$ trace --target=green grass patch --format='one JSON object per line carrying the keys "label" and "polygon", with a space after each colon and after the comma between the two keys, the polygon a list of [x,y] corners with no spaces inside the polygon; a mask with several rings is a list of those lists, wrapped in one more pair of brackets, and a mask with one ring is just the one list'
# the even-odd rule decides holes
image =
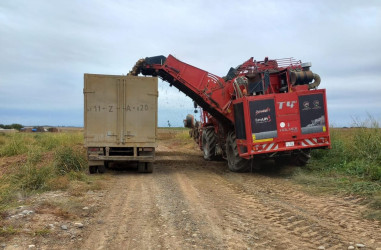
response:
{"label": "green grass patch", "polygon": [[80,171],[85,170],[87,166],[87,162],[85,152],[82,150],[78,149],[76,150],[72,147],[62,147],[57,149],[55,153],[55,160],[54,164],[55,168],[59,174],[63,175],[71,173],[73,171]]}
{"label": "green grass patch", "polygon": [[83,146],[83,137],[82,133],[16,133],[14,134],[0,135],[0,155],[1,157],[20,156],[21,161],[16,157],[16,161],[2,167],[9,169],[7,173],[0,176],[0,211],[8,208],[16,201],[31,194],[50,190],[69,189],[74,185],[76,187],[81,187],[81,190],[87,190],[92,188],[97,177],[89,176],[87,172],[87,163],[86,152]]}
{"label": "green grass patch", "polygon": [[176,133],[175,138],[180,140],[183,141],[193,141],[189,134],[189,129],[185,130],[181,130],[183,131]]}
{"label": "green grass patch", "polygon": [[349,130],[345,129],[331,129],[331,139],[332,149],[328,150],[316,150],[312,151],[312,158],[310,164],[308,164],[307,169],[312,172],[318,172],[326,175],[337,174],[356,177],[364,181],[371,181],[381,184],[381,129],[377,128],[354,128]]}
{"label": "green grass patch", "polygon": [[60,147],[65,147],[83,144],[83,137],[82,133],[24,133],[4,134],[0,134],[0,156],[12,156],[26,154],[30,153],[32,151],[48,152]]}
{"label": "green grass patch", "polygon": [[[312,151],[312,157],[310,162],[305,168],[301,169],[295,173],[294,178],[297,182],[310,186],[316,191],[331,192],[364,196],[373,204],[381,204],[381,130],[377,122],[371,118],[354,128],[331,128],[331,142],[332,148],[328,150],[316,150]],[[381,213],[373,213],[372,217],[381,220]],[[372,205],[372,207],[379,206],[380,205]]]}
{"label": "green grass patch", "polygon": [[51,232],[51,230],[46,228],[42,228],[44,229],[41,229],[34,231],[33,235],[36,236],[41,236],[43,237],[49,235]]}
{"label": "green grass patch", "polygon": [[12,176],[12,186],[17,187],[21,192],[26,193],[31,191],[42,190],[40,191],[47,190],[48,185],[47,184],[48,180],[53,176],[53,172],[51,166],[44,166],[39,168],[36,166],[28,163],[19,167],[19,171]]}
{"label": "green grass patch", "polygon": [[19,231],[20,230],[12,227],[1,227],[0,230],[0,237],[5,237],[13,235],[18,233]]}
{"label": "green grass patch", "polygon": [[0,145],[0,156],[11,156],[23,154],[28,152],[28,147],[24,141],[25,137],[24,135],[19,133],[14,133],[16,134],[0,134],[0,139],[2,142]]}

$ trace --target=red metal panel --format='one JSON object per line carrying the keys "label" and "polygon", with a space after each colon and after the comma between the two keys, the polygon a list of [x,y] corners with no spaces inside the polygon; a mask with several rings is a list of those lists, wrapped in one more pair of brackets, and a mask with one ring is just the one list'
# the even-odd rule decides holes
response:
{"label": "red metal panel", "polygon": [[233,110],[225,110],[224,107],[230,102],[231,98],[232,89],[231,85],[226,85],[225,81],[222,78],[205,71],[193,66],[182,62],[178,60],[173,56],[169,55],[166,60],[164,66],[163,64],[163,69],[175,76],[176,79],[184,84],[188,88],[205,100],[204,101],[210,105],[232,121],[233,119]]}
{"label": "red metal panel", "polygon": [[[248,146],[248,152],[240,155],[242,157],[249,158],[253,155],[308,148],[325,147],[330,147],[329,126],[328,121],[326,118],[324,131],[316,133],[306,134],[302,134],[301,127],[299,104],[298,96],[304,96],[322,94],[324,98],[325,117],[328,117],[327,114],[325,90],[317,90],[294,92],[278,94],[265,95],[245,97],[235,101],[232,103],[237,103],[243,99],[244,103],[245,123],[247,135],[247,140],[238,140],[236,144],[241,145]],[[254,141],[253,138],[250,116],[249,103],[253,101],[267,100],[270,99],[274,99],[275,103],[277,130],[277,137]]]}
{"label": "red metal panel", "polygon": [[275,95],[277,119],[278,133],[279,138],[282,138],[282,140],[289,140],[300,136],[300,126],[299,109],[298,96],[296,92],[287,93],[279,94]]}

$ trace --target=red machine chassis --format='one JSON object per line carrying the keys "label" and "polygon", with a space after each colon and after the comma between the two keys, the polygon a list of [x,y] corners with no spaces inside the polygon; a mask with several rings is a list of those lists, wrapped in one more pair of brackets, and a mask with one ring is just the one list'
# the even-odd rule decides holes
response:
{"label": "red machine chassis", "polygon": [[[270,154],[278,152],[314,148],[327,148],[330,146],[329,127],[328,121],[326,118],[328,116],[326,107],[324,111],[325,122],[322,126],[321,132],[304,134],[301,128],[300,106],[298,101],[298,97],[303,96],[309,96],[319,94],[321,94],[323,98],[323,103],[318,107],[322,108],[327,106],[326,101],[325,89],[319,90],[310,90],[278,94],[274,94],[257,96],[247,96],[233,101],[233,106],[242,102],[244,109],[245,128],[246,139],[237,139],[238,150],[241,157],[248,159],[253,157],[253,155],[264,154]],[[275,106],[275,120],[277,135],[275,138],[256,139],[252,128],[252,124],[249,103],[258,100],[274,100]],[[289,105],[287,107],[287,101]]]}
{"label": "red machine chassis", "polygon": [[[257,155],[268,157],[290,153],[302,156],[302,162],[306,163],[309,157],[309,150],[316,148],[330,148],[330,142],[326,94],[324,89],[316,90],[320,82],[320,76],[310,71],[311,63],[302,63],[291,58],[284,59],[257,61],[251,58],[235,68],[231,68],[226,76],[220,77],[185,63],[170,55],[166,57],[162,56],[150,57],[139,60],[130,73],[134,75],[139,74],[157,76],[168,82],[190,97],[197,105],[202,108],[201,123],[196,126],[191,121],[189,127],[197,132],[194,137],[203,151],[205,159],[210,160],[219,154],[228,159],[229,168],[233,171],[245,170],[247,165],[244,159],[250,159]],[[194,122],[193,115],[190,120]]]}

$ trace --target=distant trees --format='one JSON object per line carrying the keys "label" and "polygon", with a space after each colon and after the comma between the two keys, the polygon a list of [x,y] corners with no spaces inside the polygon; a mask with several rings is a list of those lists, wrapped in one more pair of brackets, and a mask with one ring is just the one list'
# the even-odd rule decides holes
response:
{"label": "distant trees", "polygon": [[24,127],[23,125],[14,123],[15,124],[8,125],[0,124],[0,128],[7,129],[15,129],[19,131]]}

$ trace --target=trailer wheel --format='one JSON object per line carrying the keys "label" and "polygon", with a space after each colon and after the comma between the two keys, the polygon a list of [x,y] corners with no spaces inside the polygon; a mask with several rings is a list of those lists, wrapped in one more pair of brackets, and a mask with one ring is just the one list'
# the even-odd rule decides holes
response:
{"label": "trailer wheel", "polygon": [[101,165],[99,166],[98,167],[98,173],[102,174],[106,172],[106,168],[105,165]]}
{"label": "trailer wheel", "polygon": [[146,173],[152,173],[153,171],[153,163],[152,162],[148,162],[147,165]]}
{"label": "trailer wheel", "polygon": [[98,167],[96,166],[89,166],[89,172],[90,174],[94,174],[97,173]]}
{"label": "trailer wheel", "polygon": [[216,157],[216,153],[215,155],[216,148],[217,138],[213,128],[207,128],[203,130],[202,139],[202,144],[204,159],[210,161],[215,159]]}
{"label": "trailer wheel", "polygon": [[104,164],[104,165],[107,170],[110,166],[110,162],[109,161],[105,161]]}
{"label": "trailer wheel", "polygon": [[239,155],[237,146],[236,141],[236,136],[234,131],[232,131],[228,133],[228,134],[226,142],[226,152],[229,170],[235,172],[243,172],[248,171],[248,170],[250,166],[250,160],[245,159],[240,157]]}
{"label": "trailer wheel", "polygon": [[310,150],[306,149],[308,150],[299,150],[293,157],[293,159],[294,163],[298,166],[305,166],[308,162],[311,157],[310,154]]}
{"label": "trailer wheel", "polygon": [[138,172],[141,173],[152,173],[153,171],[153,163],[151,162],[138,162]]}

